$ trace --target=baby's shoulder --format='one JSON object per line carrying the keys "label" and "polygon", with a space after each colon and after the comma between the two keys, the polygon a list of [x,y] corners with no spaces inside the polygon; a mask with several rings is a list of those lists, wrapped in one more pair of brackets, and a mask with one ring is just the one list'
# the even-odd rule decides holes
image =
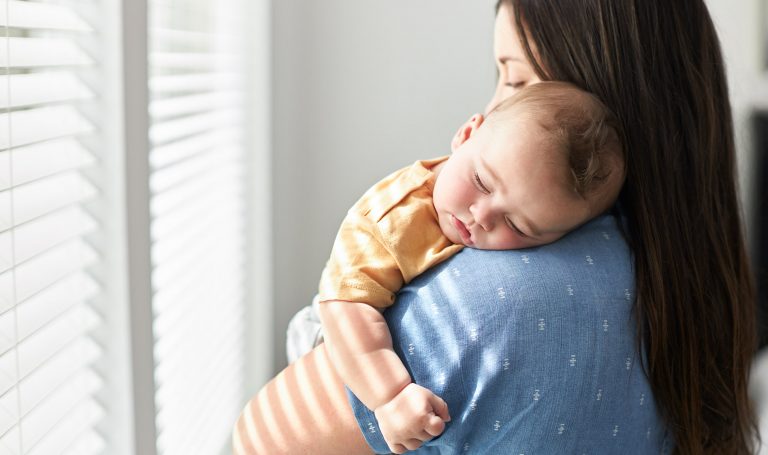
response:
{"label": "baby's shoulder", "polygon": [[431,208],[432,186],[434,179],[434,174],[429,168],[425,166],[423,161],[419,161],[411,165],[395,171],[369,188],[350,210],[351,213],[367,218],[374,223],[378,223],[395,209],[410,210],[421,210]]}

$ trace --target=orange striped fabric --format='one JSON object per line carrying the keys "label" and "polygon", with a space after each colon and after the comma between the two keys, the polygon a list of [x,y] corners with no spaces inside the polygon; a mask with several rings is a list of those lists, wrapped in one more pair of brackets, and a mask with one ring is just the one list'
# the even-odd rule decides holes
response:
{"label": "orange striped fabric", "polygon": [[432,198],[435,176],[432,168],[448,158],[442,157],[438,159],[419,161],[388,176],[369,189],[357,203],[350,209],[339,230],[330,257],[322,274],[319,289],[320,302],[336,300],[366,303],[379,308],[385,308],[394,302],[395,294],[401,287],[426,270],[461,250],[463,246],[452,243],[445,237],[440,229]]}

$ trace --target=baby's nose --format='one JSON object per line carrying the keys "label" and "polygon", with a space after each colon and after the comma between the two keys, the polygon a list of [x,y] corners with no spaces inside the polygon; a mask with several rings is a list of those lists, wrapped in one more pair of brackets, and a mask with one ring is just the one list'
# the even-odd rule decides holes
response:
{"label": "baby's nose", "polygon": [[493,220],[491,211],[481,206],[472,206],[475,208],[472,211],[474,222],[480,226],[483,230],[488,231],[493,228]]}

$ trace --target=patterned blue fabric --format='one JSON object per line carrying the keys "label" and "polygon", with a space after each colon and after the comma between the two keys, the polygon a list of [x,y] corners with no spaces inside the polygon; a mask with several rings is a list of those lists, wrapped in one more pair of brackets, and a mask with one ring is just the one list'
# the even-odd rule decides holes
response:
{"label": "patterned blue fabric", "polygon": [[[507,251],[480,251],[467,249],[424,274],[402,289],[395,305],[385,312],[396,350],[416,382],[428,388],[446,400],[452,420],[442,435],[426,443],[417,454],[655,454],[671,452],[672,443],[661,421],[636,348],[636,326],[632,313],[634,278],[630,253],[613,216],[604,216],[594,220],[554,244],[525,250]],[[349,399],[367,441],[377,453],[389,453],[373,413],[348,391]]]}

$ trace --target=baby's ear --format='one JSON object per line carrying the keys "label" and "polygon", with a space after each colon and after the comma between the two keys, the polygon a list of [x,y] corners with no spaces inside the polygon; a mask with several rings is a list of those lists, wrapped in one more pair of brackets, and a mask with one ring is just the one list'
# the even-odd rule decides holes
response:
{"label": "baby's ear", "polygon": [[484,118],[482,114],[475,114],[466,122],[461,126],[451,141],[451,153],[455,152],[465,141],[474,134],[483,122]]}

